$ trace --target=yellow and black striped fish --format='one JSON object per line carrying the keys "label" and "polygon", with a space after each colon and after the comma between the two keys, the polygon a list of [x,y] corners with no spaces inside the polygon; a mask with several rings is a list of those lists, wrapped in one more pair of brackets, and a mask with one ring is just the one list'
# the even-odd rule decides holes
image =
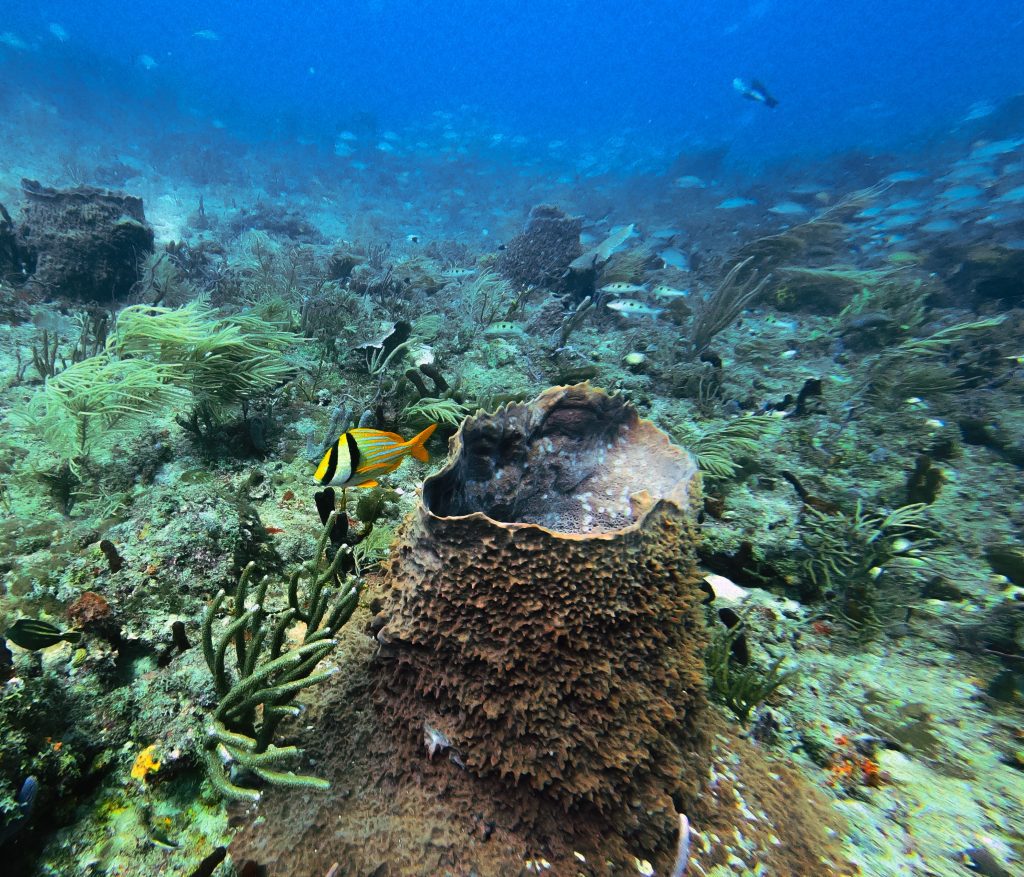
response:
{"label": "yellow and black striped fish", "polygon": [[354,428],[341,435],[325,454],[314,474],[314,482],[322,486],[353,487],[375,487],[378,478],[397,469],[407,454],[424,463],[430,459],[424,445],[438,425],[432,424],[407,442],[398,434],[367,428]]}

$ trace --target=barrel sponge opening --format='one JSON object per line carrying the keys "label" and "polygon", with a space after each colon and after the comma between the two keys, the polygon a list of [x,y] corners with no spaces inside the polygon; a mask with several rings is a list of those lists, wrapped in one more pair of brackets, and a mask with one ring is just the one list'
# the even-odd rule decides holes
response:
{"label": "barrel sponge opening", "polygon": [[481,414],[465,423],[457,439],[450,464],[424,484],[423,501],[427,511],[438,517],[459,517],[480,513],[500,523],[538,525],[558,533],[588,535],[617,531],[635,523],[658,499],[669,499],[685,509],[689,500],[688,488],[696,473],[696,464],[686,452],[672,445],[666,436],[649,422],[640,419],[632,406],[620,397],[597,392],[586,385],[555,388],[531,404],[511,404],[493,414]]}

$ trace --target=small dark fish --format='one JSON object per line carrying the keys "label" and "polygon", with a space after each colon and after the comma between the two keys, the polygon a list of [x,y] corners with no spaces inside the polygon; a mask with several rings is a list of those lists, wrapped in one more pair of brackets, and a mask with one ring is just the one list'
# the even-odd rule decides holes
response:
{"label": "small dark fish", "polygon": [[963,851],[961,855],[961,861],[968,869],[985,877],[1011,877],[1011,872],[1006,869],[1002,865],[991,852],[983,847],[972,847]]}
{"label": "small dark fish", "polygon": [[209,854],[188,877],[211,877],[216,868],[225,860],[227,851],[225,847],[216,847],[213,852]]}
{"label": "small dark fish", "polygon": [[736,77],[733,81],[733,87],[745,98],[757,102],[764,103],[767,107],[772,108],[778,105],[779,101],[769,93],[766,87],[760,81],[755,79],[748,82]]}
{"label": "small dark fish", "polygon": [[82,634],[78,631],[62,631],[57,627],[39,619],[22,618],[6,631],[5,635],[8,640],[21,648],[33,651],[50,647],[64,641],[74,644],[80,642]]}
{"label": "small dark fish", "polygon": [[25,779],[15,800],[17,805],[16,814],[5,824],[0,827],[0,846],[2,846],[21,830],[30,817],[34,803],[39,790],[39,784],[35,777],[30,776]]}
{"label": "small dark fish", "polygon": [[738,613],[727,607],[723,607],[718,610],[719,619],[731,631],[737,631],[731,645],[731,659],[736,661],[739,665],[744,666],[748,665],[750,661],[750,655],[742,620]]}

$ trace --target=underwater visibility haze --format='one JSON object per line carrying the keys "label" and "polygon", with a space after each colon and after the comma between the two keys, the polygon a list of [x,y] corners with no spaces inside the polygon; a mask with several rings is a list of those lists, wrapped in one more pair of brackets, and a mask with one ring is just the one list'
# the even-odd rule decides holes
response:
{"label": "underwater visibility haze", "polygon": [[579,2],[186,2],[150,8],[64,1],[0,7],[0,872],[11,877],[526,877],[947,877],[1024,875],[1024,10],[1012,2]]}

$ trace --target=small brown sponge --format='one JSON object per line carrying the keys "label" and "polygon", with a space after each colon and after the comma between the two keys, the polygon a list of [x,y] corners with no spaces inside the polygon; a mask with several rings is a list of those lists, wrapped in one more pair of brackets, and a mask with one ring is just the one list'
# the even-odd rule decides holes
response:
{"label": "small brown sponge", "polygon": [[700,508],[700,480],[694,460],[624,400],[585,385],[550,389],[534,401],[468,419],[453,439],[448,465],[424,483],[421,503],[400,531],[387,574],[385,604],[378,618],[377,700],[383,720],[422,754],[425,733],[519,817],[519,829],[562,810],[600,834],[608,831],[634,853],[671,860],[679,812],[691,806],[708,771],[703,653],[706,643],[695,562],[696,510]]}

